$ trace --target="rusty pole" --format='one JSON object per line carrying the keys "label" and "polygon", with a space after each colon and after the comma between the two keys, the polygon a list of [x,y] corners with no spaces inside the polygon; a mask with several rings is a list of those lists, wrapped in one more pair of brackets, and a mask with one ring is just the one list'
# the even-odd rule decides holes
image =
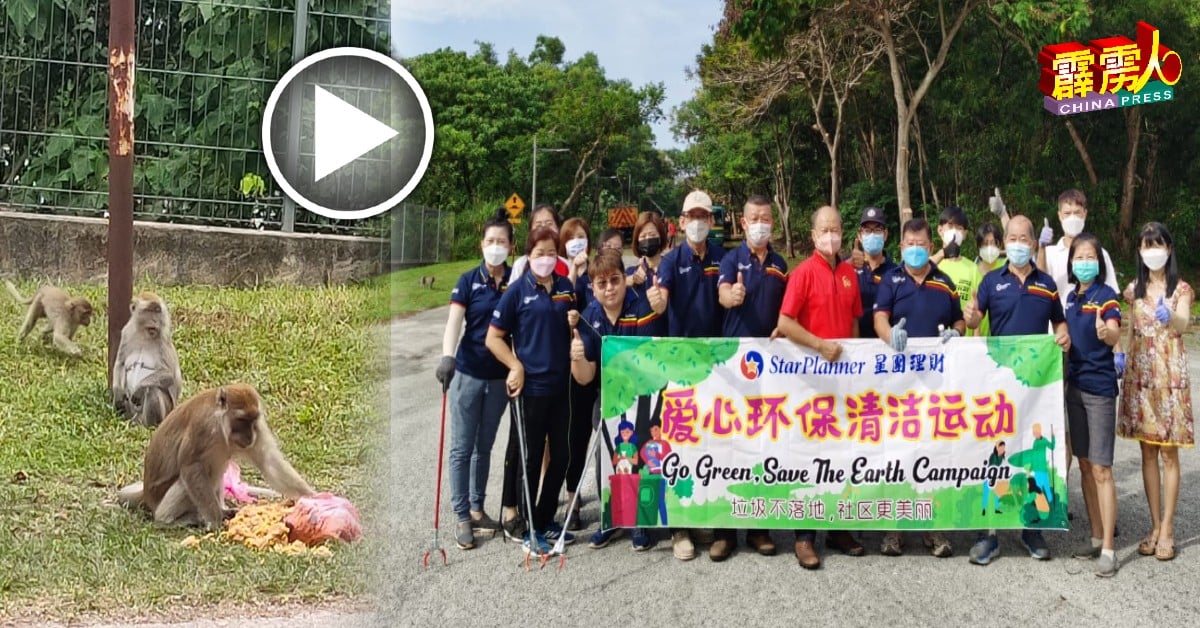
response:
{"label": "rusty pole", "polygon": [[134,130],[135,0],[110,0],[108,85],[109,139],[109,187],[107,240],[108,312],[108,387],[112,385],[111,374],[120,340],[120,333],[130,314],[128,306],[132,298],[132,265]]}

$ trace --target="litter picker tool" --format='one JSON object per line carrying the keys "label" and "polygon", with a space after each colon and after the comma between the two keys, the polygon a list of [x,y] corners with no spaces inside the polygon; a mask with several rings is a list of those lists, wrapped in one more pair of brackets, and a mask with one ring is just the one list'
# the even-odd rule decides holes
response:
{"label": "litter picker tool", "polygon": [[[588,470],[593,460],[593,456],[599,448],[598,437],[600,433],[600,427],[596,426],[592,431],[589,442],[581,478],[586,476]],[[559,570],[564,569],[566,560],[565,551],[565,543],[566,533],[560,535],[550,553],[559,555]],[[568,505],[563,525],[564,531],[568,528],[576,503],[580,498],[582,491],[582,482]]]}
{"label": "litter picker tool", "polygon": [[438,536],[439,532],[440,498],[442,483],[442,477],[446,415],[448,385],[443,382],[440,431],[438,451],[437,478],[437,483],[435,491],[435,505],[432,541],[423,558],[424,569],[428,569],[430,556],[433,552],[440,552],[444,565],[449,565],[445,550],[440,545]]}
{"label": "litter picker tool", "polygon": [[510,399],[510,411],[517,428],[517,435],[521,465],[523,485],[522,491],[526,510],[528,542],[525,559],[526,572],[530,570],[531,555],[535,553],[539,554],[541,567],[545,566],[549,556],[541,551],[534,520],[533,503],[528,468],[528,456],[524,416],[523,399],[519,398]]}

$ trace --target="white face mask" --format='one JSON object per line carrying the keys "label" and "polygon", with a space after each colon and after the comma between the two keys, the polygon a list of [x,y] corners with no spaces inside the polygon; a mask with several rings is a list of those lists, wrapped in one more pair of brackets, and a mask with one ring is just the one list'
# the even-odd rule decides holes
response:
{"label": "white face mask", "polygon": [[553,271],[557,262],[556,256],[545,256],[543,257],[529,259],[529,266],[535,277],[540,278],[548,277]]}
{"label": "white face mask", "polygon": [[699,244],[704,242],[709,232],[709,226],[706,220],[702,219],[691,219],[685,228],[685,231],[688,241],[693,244]]}
{"label": "white face mask", "polygon": [[768,223],[751,223],[746,230],[747,239],[752,247],[762,247],[768,243],[772,232],[772,225]]}
{"label": "white face mask", "polygon": [[833,233],[826,233],[819,237],[816,248],[820,252],[827,255],[834,256],[839,252],[841,245],[841,235]]}
{"label": "white face mask", "polygon": [[566,254],[569,259],[573,259],[586,250],[588,242],[586,238],[578,237],[570,240],[565,244],[565,248]]}
{"label": "white face mask", "polygon": [[1064,233],[1068,236],[1074,237],[1083,231],[1085,223],[1085,219],[1079,216],[1071,215],[1061,221]]}
{"label": "white face mask", "polygon": [[483,255],[485,263],[491,266],[498,266],[503,263],[509,254],[509,248],[502,245],[490,245],[483,247]]}
{"label": "white face mask", "polygon": [[963,235],[962,231],[955,229],[947,229],[940,235],[944,245],[957,244],[961,245],[963,242]]}
{"label": "white face mask", "polygon": [[995,262],[998,258],[1000,253],[1000,249],[993,245],[986,245],[979,248],[979,257],[985,262],[990,264]]}
{"label": "white face mask", "polygon": [[1152,271],[1157,271],[1163,268],[1166,264],[1170,255],[1166,249],[1162,248],[1154,248],[1152,249],[1142,249],[1140,253],[1143,263]]}

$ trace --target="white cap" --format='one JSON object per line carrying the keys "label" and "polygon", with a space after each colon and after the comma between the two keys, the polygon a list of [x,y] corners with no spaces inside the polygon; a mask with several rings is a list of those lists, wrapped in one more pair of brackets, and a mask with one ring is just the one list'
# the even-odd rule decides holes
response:
{"label": "white cap", "polygon": [[701,209],[712,214],[713,201],[708,194],[699,190],[694,190],[688,194],[683,203],[682,212],[685,213],[692,209]]}

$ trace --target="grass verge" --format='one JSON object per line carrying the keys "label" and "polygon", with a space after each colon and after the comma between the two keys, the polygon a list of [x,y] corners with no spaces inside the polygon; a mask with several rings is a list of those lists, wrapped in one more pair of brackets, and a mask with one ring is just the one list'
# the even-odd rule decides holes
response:
{"label": "grass verge", "polygon": [[[480,260],[466,260],[411,268],[394,272],[388,276],[391,293],[391,311],[393,315],[407,315],[449,304],[449,296],[460,276],[468,270],[479,265]],[[432,276],[434,280],[432,287],[422,286],[422,278]]]}
{"label": "grass verge", "polygon": [[[335,547],[331,558],[256,553],[240,546],[204,543],[196,550],[179,545],[191,530],[157,528],[142,516],[109,504],[119,486],[140,479],[142,456],[152,431],[126,423],[107,405],[105,295],[103,286],[77,285],[63,287],[89,298],[98,311],[91,325],[75,335],[85,354],[78,360],[59,355],[33,335],[19,343],[7,332],[0,344],[0,531],[0,619],[18,617],[69,620],[84,616],[138,616],[165,613],[171,609],[243,603],[278,603],[347,597],[362,593],[364,544]],[[379,431],[379,401],[386,383],[385,336],[375,325],[385,280],[352,287],[231,289],[227,288],[135,286],[159,292],[171,310],[184,379],[183,398],[217,385],[237,381],[253,384],[262,393],[270,422],[287,456],[315,488],[343,495],[361,507],[370,506],[366,478]],[[10,332],[18,326],[24,308],[4,296],[0,314]],[[246,481],[262,486],[262,476],[246,468]],[[37,287],[27,281],[19,287],[27,294]]]}

